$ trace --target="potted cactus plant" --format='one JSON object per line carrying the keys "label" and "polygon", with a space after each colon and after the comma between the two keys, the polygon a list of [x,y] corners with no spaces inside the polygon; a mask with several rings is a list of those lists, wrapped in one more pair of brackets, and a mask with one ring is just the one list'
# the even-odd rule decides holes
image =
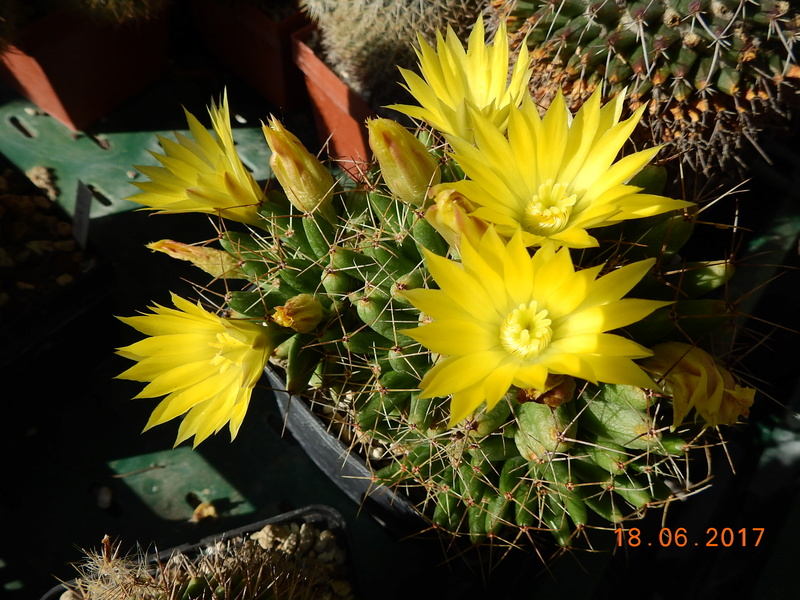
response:
{"label": "potted cactus plant", "polygon": [[319,161],[274,116],[264,127],[274,177],[262,190],[236,157],[225,99],[210,108],[213,135],[190,116],[191,138],[163,142],[162,166],[141,168],[150,179],[133,199],[159,212],[203,211],[217,219],[219,247],[160,241],[151,247],[192,262],[226,286],[218,307],[174,297],[174,307],[156,305],[147,313],[122,320],[148,336],[118,352],[136,363],[119,376],[148,383],[141,397],[165,397],[152,414],[148,428],[182,416],[177,442],[202,440],[227,426],[234,437],[246,413],[251,391],[266,367],[280,374],[286,391],[317,410],[333,433],[369,465],[370,483],[396,489],[434,529],[470,544],[592,546],[594,531],[618,530],[694,490],[706,461],[693,458],[720,441],[721,432],[747,415],[756,391],[734,377],[725,348],[726,324],[736,317],[723,293],[734,271],[730,260],[687,245],[701,225],[695,203],[662,196],[663,169],[651,163],[659,148],[629,150],[625,147],[645,108],[621,121],[626,99],[622,94],[604,105],[596,93],[573,115],[560,92],[542,117],[529,94],[526,50],[511,69],[504,31],[486,45],[479,20],[465,48],[452,30],[420,48],[420,73],[401,72],[415,103],[392,108],[426,124],[415,132],[386,117],[367,122],[374,161],[353,180]]}
{"label": "potted cactus plant", "polygon": [[39,0],[32,2],[9,1],[4,6],[5,31],[0,34],[0,79],[30,101],[74,131],[83,130],[136,92],[157,79],[165,70],[167,63],[167,33],[166,10],[168,0],[148,0],[144,2],[133,0]]}

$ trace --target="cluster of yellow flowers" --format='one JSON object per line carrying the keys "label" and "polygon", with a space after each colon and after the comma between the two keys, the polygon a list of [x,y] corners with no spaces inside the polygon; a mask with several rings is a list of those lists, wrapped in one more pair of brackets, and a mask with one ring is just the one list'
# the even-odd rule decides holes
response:
{"label": "cluster of yellow flowers", "polygon": [[[752,392],[734,385],[731,376],[698,348],[678,353],[661,352],[647,363],[634,362],[653,356],[653,351],[612,331],[640,320],[668,302],[625,297],[653,266],[654,258],[603,271],[604,265],[577,269],[569,250],[599,246],[590,229],[688,208],[690,203],[644,192],[629,183],[656,155],[658,147],[618,157],[645,109],[622,121],[623,96],[603,105],[598,91],[572,116],[560,94],[542,117],[527,91],[530,75],[524,48],[509,76],[509,51],[502,27],[491,44],[485,44],[482,21],[477,21],[466,49],[451,31],[438,37],[436,49],[420,39],[420,74],[402,71],[407,87],[420,105],[392,107],[427,124],[444,136],[452,159],[465,174],[462,180],[442,183],[437,160],[415,136],[392,120],[378,119],[369,123],[371,145],[386,184],[397,198],[416,207],[452,246],[451,259],[425,252],[425,264],[439,288],[406,290],[403,296],[426,317],[422,326],[401,331],[441,357],[418,384],[424,397],[451,397],[451,426],[469,416],[484,402],[490,409],[513,386],[547,391],[551,375],[569,375],[588,381],[656,388],[674,396],[676,425],[693,409],[710,425],[735,422],[752,402]],[[157,307],[152,315],[131,318],[126,321],[152,338],[119,351],[140,363],[120,376],[150,382],[141,396],[168,395],[150,419],[149,427],[190,411],[179,432],[178,443],[194,434],[196,444],[228,422],[235,436],[254,386],[274,347],[283,340],[277,330],[295,321],[282,307],[267,324],[220,317],[175,297],[176,310]],[[161,167],[141,168],[153,181],[137,185],[145,192],[132,199],[162,212],[202,211],[257,227],[263,222],[258,210],[267,200],[234,153],[226,100],[210,109],[216,136],[209,134],[190,115],[191,138],[179,135],[177,143],[162,138]],[[330,172],[274,117],[263,129],[272,152],[271,166],[294,206],[304,213],[319,213],[336,224],[330,201],[335,185]],[[720,381],[696,383],[679,373],[699,369]],[[175,244],[158,247],[181,257],[182,252]],[[218,260],[214,255],[195,262]]]}

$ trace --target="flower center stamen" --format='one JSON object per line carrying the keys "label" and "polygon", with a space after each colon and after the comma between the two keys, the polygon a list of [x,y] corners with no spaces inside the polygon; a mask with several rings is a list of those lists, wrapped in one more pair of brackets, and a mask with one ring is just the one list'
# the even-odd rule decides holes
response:
{"label": "flower center stamen", "polygon": [[522,221],[523,228],[530,233],[546,236],[561,231],[567,224],[571,215],[572,209],[578,199],[576,194],[567,195],[567,184],[559,183],[553,183],[553,179],[549,179],[539,186],[538,193],[533,196],[524,211]]}
{"label": "flower center stamen", "polygon": [[216,355],[210,360],[211,364],[218,367],[221,374],[233,365],[242,366],[239,362],[232,360],[233,350],[241,346],[241,342],[232,336],[227,332],[216,334],[217,342],[210,342],[209,346],[217,349]]}
{"label": "flower center stamen", "polygon": [[501,345],[508,353],[522,360],[534,358],[550,343],[552,336],[551,321],[547,316],[547,310],[538,311],[537,301],[531,301],[527,308],[523,303],[508,315],[501,326],[500,333]]}

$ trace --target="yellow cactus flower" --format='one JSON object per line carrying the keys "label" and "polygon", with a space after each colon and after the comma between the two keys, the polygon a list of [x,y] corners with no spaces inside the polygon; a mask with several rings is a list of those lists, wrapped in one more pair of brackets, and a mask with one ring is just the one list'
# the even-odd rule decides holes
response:
{"label": "yellow cactus flower", "polygon": [[473,111],[475,144],[452,137],[453,156],[469,179],[450,185],[479,206],[473,215],[496,225],[500,235],[509,238],[519,230],[526,246],[538,246],[549,240],[566,247],[579,248],[597,246],[598,242],[586,230],[630,219],[651,216],[686,207],[692,203],[646,193],[626,183],[650,162],[659,149],[654,148],[634,153],[614,161],[639,121],[643,107],[625,121],[619,122],[623,99],[621,95],[602,107],[598,89],[572,119],[560,92],[542,119],[532,100],[528,97],[521,108],[511,110],[507,135],[491,121]]}
{"label": "yellow cactus flower", "polygon": [[145,245],[150,250],[164,253],[173,258],[190,262],[215,278],[236,279],[250,279],[241,269],[239,259],[223,250],[202,246],[192,245],[172,240],[165,239]]}
{"label": "yellow cactus flower", "polygon": [[120,355],[138,362],[117,378],[150,383],[135,398],[152,398],[167,395],[151,415],[145,430],[186,414],[179,428],[176,446],[194,435],[194,447],[228,423],[232,438],[236,437],[248,407],[252,392],[274,348],[288,336],[275,325],[268,326],[243,320],[222,318],[174,294],[172,298],[175,309],[157,305],[150,308],[154,313],[120,319],[149,337],[117,350]]}
{"label": "yellow cactus flower", "polygon": [[479,18],[470,34],[466,51],[452,28],[448,28],[446,39],[438,32],[436,50],[419,35],[420,48],[417,52],[421,76],[409,70],[400,69],[408,90],[421,106],[395,105],[390,107],[411,117],[424,121],[441,132],[472,141],[472,117],[468,108],[472,108],[502,131],[506,128],[510,107],[519,105],[528,93],[527,88],[531,73],[527,48],[524,43],[509,78],[509,51],[505,24],[501,23],[490,46],[485,43],[483,19]]}
{"label": "yellow cactus flower", "polygon": [[370,147],[378,161],[383,179],[390,191],[403,202],[419,207],[424,204],[430,187],[439,183],[441,179],[441,172],[437,161],[430,153],[425,145],[403,126],[389,119],[380,118],[367,121]]}
{"label": "yellow cactus flower", "polygon": [[268,126],[261,127],[272,153],[270,163],[273,173],[280,183],[293,206],[304,213],[320,212],[328,221],[335,222],[335,215],[331,206],[335,183],[330,171],[321,163],[317,157],[310,153],[295,135],[288,131],[278,119],[271,117]]}
{"label": "yellow cactus flower", "polygon": [[241,161],[234,147],[227,98],[225,93],[219,108],[213,101],[209,110],[214,132],[214,136],[190,113],[186,111],[191,137],[176,132],[176,141],[158,135],[164,155],[152,153],[162,166],[137,166],[136,168],[152,181],[132,183],[142,191],[129,199],[161,213],[175,213],[198,212],[215,214],[230,220],[258,226],[263,222],[257,211],[264,198],[264,193]]}
{"label": "yellow cactus flower", "polygon": [[692,409],[705,421],[706,426],[714,427],[720,424],[732,425],[741,417],[747,417],[755,396],[755,390],[738,385],[729,371],[718,364],[710,354],[700,348],[681,342],[667,342],[653,347],[654,356],[642,362],[642,367],[651,373],[659,388],[673,399],[673,429],[680,425]]}
{"label": "yellow cactus flower", "polygon": [[629,264],[599,278],[600,266],[576,272],[567,248],[557,249],[551,244],[542,247],[531,257],[518,233],[507,243],[490,227],[475,247],[466,237],[461,240],[461,264],[425,251],[426,264],[440,289],[419,289],[403,291],[402,295],[432,321],[417,328],[403,332],[434,352],[445,356],[426,373],[421,382],[422,398],[452,395],[450,426],[468,416],[485,401],[490,410],[512,386],[547,390],[548,375],[569,375],[590,381],[645,386],[652,385],[650,379],[633,360],[649,356],[651,352],[633,341],[607,332],[634,323],[668,302],[623,298],[654,264],[652,259]]}

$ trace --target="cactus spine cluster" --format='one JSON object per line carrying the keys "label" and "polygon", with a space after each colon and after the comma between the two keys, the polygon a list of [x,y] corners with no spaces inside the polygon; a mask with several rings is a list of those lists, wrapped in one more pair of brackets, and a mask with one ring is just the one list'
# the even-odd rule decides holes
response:
{"label": "cactus spine cluster", "polygon": [[654,143],[665,144],[671,154],[680,153],[686,166],[707,176],[728,170],[734,172],[743,168],[762,129],[785,129],[792,109],[797,107],[797,85],[800,78],[796,43],[800,34],[800,12],[796,3],[780,0],[648,0],[632,2],[612,0],[496,0],[492,3],[493,19],[507,23],[513,44],[527,43],[534,61],[534,75],[531,82],[532,93],[546,107],[558,86],[566,90],[573,107],[580,105],[598,86],[610,97],[627,87],[634,108],[639,103],[652,103],[644,120]]}

